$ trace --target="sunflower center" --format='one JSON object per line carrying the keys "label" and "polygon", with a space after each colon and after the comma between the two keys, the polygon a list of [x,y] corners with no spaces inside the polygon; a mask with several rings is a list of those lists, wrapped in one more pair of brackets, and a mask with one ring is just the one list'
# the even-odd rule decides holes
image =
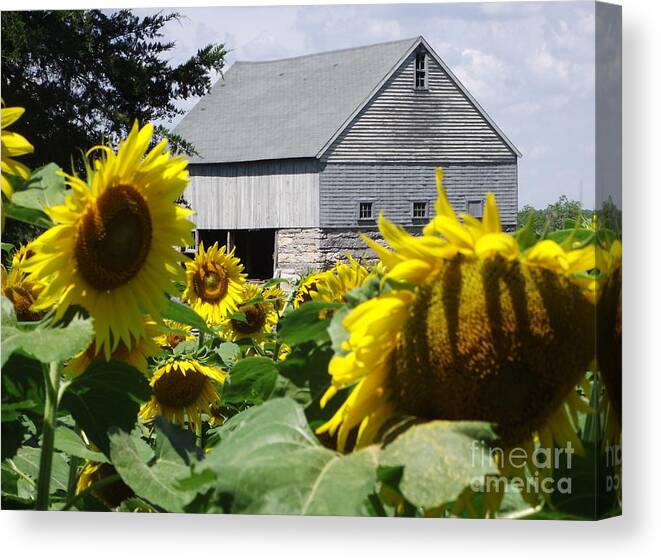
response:
{"label": "sunflower center", "polygon": [[44,312],[37,312],[30,310],[34,302],[34,298],[29,290],[17,285],[9,287],[5,290],[5,294],[13,303],[17,319],[20,321],[38,321],[44,316]]}
{"label": "sunflower center", "polygon": [[244,314],[245,318],[245,322],[238,319],[231,319],[232,327],[234,331],[244,335],[252,335],[261,331],[266,323],[266,313],[262,306],[258,304],[240,306],[239,312]]}
{"label": "sunflower center", "polygon": [[221,300],[226,296],[229,285],[229,279],[224,269],[215,265],[214,263],[209,263],[204,267],[200,268],[196,273],[193,279],[194,288],[199,297],[203,300],[210,303],[214,303]]}
{"label": "sunflower center", "polygon": [[161,376],[155,383],[153,387],[154,393],[158,402],[162,405],[173,408],[183,408],[194,404],[202,393],[209,380],[202,374],[195,370],[188,370],[185,374],[175,367]]}
{"label": "sunflower center", "polygon": [[144,198],[134,187],[127,185],[119,185],[105,191],[98,199],[95,207],[89,209],[84,215],[79,225],[75,245],[75,256],[81,275],[90,285],[99,290],[111,290],[127,283],[140,271],[149,253],[152,240],[152,225],[150,211]]}
{"label": "sunflower center", "polygon": [[[115,482],[93,492],[93,495],[111,508],[117,507],[125,500],[134,496],[134,492],[121,480]],[[90,485],[104,479],[118,474],[113,466],[102,462],[90,478]]]}
{"label": "sunflower center", "polygon": [[448,263],[431,282],[420,289],[412,314],[391,361],[391,379],[397,404],[406,413],[429,419],[482,420],[496,423],[501,437],[509,443],[517,443],[542,426],[561,403],[586,370],[593,355],[593,307],[568,280],[553,273],[497,258],[485,261],[460,258]]}
{"label": "sunflower center", "polygon": [[167,342],[169,346],[174,348],[175,347],[181,342],[182,342],[186,339],[185,335],[181,335],[176,333],[171,332],[167,332],[165,336]]}

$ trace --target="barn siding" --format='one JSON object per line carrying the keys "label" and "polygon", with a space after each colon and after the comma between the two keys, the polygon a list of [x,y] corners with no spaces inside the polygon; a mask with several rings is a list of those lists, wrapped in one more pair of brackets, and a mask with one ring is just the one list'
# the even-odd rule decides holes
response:
{"label": "barn siding", "polygon": [[514,153],[437,62],[428,56],[428,90],[415,90],[413,86],[415,57],[414,52],[385,83],[370,102],[366,105],[326,151],[323,158],[331,162],[375,161],[437,160],[447,162],[486,161],[511,161],[514,157]]}
{"label": "barn siding", "polygon": [[199,229],[242,229],[315,227],[319,225],[319,165],[316,159],[295,159],[225,164],[193,164],[189,166],[191,182],[184,195],[197,214],[193,219]]}
{"label": "barn siding", "polygon": [[[513,228],[516,224],[517,205],[517,160],[503,162],[462,164],[452,163],[398,164],[375,163],[328,163],[320,176],[320,225],[327,228],[358,226],[358,205],[360,201],[372,201],[375,217],[382,210],[386,216],[397,223],[407,226],[415,226],[412,214],[412,201],[428,201],[429,215],[433,215],[433,203],[436,199],[435,168],[440,164],[445,170],[444,185],[450,201],[457,213],[466,211],[466,200],[484,198],[488,190],[495,193],[501,213],[501,220],[506,227]],[[365,227],[372,225],[364,222]]]}

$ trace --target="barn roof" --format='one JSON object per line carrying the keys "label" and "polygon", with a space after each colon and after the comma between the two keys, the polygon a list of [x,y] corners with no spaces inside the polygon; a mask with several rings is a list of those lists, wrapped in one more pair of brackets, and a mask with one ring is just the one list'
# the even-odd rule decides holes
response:
{"label": "barn roof", "polygon": [[[431,54],[438,58],[422,37],[271,61],[252,62],[236,61],[175,128],[174,132],[192,143],[199,155],[191,158],[191,163],[220,163],[276,159],[317,157],[340,132],[419,43],[423,43]],[[516,149],[462,86],[458,84],[517,155]]]}

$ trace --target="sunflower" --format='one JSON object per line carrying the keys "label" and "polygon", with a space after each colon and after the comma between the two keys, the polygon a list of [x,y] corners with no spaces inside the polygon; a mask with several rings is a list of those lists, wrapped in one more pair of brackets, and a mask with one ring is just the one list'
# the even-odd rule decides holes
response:
{"label": "sunflower", "polygon": [[233,341],[250,338],[259,342],[263,341],[266,334],[271,333],[278,320],[278,314],[272,302],[265,300],[263,292],[260,287],[252,283],[245,283],[241,303],[238,307],[236,313],[222,322],[221,331],[226,338]]}
{"label": "sunflower", "polygon": [[352,290],[363,285],[370,277],[370,271],[350,255],[347,255],[348,263],[343,262],[339,262],[331,269],[321,274],[316,284],[316,288],[311,295],[311,299],[316,301],[335,302],[341,303],[346,302],[346,294]]}
{"label": "sunflower", "polygon": [[482,420],[496,423],[504,444],[525,446],[534,441],[546,447],[570,442],[579,453],[583,449],[576,433],[575,410],[590,410],[574,390],[593,358],[593,302],[580,274],[595,268],[594,247],[567,250],[552,241],[542,240],[522,254],[515,238],[502,231],[494,195],[488,193],[482,222],[468,215],[456,216],[442,188],[442,169],[437,172],[438,197],[435,216],[419,237],[414,237],[381,216],[378,227],[393,251],[363,236],[364,241],[377,253],[395,287],[382,290],[382,294],[355,307],[342,322],[349,335],[342,352],[332,357],[329,367],[332,383],[321,402],[322,408],[341,388],[352,388],[345,402],[317,432],[337,436],[337,447],[344,450],[349,435],[357,427],[355,446],[360,447],[373,442],[386,422],[400,413],[430,420]]}
{"label": "sunflower", "polygon": [[154,338],[154,340],[159,347],[173,349],[181,342],[194,340],[195,336],[193,335],[191,326],[181,323],[169,320],[164,320],[166,330]]}
{"label": "sunflower", "polygon": [[292,305],[295,310],[302,304],[312,300],[317,294],[317,286],[324,273],[311,273],[304,274],[301,278],[296,289],[296,292],[292,300]]}
{"label": "sunflower", "polygon": [[90,344],[88,348],[69,361],[64,368],[64,372],[72,376],[78,376],[84,373],[87,368],[93,361],[102,360],[108,361],[112,359],[126,363],[147,375],[148,367],[148,359],[157,356],[163,352],[160,347],[155,341],[155,337],[161,332],[156,323],[148,318],[144,318],[144,325],[145,335],[133,341],[129,348],[122,341],[107,359],[103,352],[98,351],[94,343]]}
{"label": "sunflower", "polygon": [[[76,494],[80,494],[88,489],[94,484],[110,477],[118,474],[112,464],[88,461],[84,466],[79,476],[76,488]],[[103,503],[109,508],[116,508],[125,500],[135,496],[134,492],[121,479],[91,492],[92,495]]]}
{"label": "sunflower", "polygon": [[56,224],[34,241],[36,255],[27,260],[24,266],[44,283],[43,298],[58,298],[56,318],[62,317],[70,306],[79,305],[85,308],[94,320],[97,350],[103,349],[107,359],[121,342],[128,348],[145,334],[142,316],[146,311],[156,322],[161,322],[161,314],[168,301],[166,294],[176,295],[175,281],[183,279],[183,270],[178,264],[184,257],[174,246],[187,246],[191,241],[192,223],[187,219],[191,212],[178,206],[175,202],[188,184],[187,162],[182,156],[171,157],[164,139],[146,154],[153,134],[153,126],[149,124],[140,129],[136,123],[125,140],[121,142],[116,154],[106,145],[92,149],[102,151],[102,157],[94,162],[93,168],[88,165],[86,182],[77,176],[65,175],[72,192],[66,196],[64,204],[45,210]]}
{"label": "sunflower", "polygon": [[274,285],[263,289],[263,294],[265,299],[269,300],[278,314],[281,314],[284,310],[286,306],[287,300],[287,294],[279,285]]}
{"label": "sunflower", "polygon": [[234,256],[234,249],[227,254],[225,246],[219,248],[217,242],[206,251],[201,242],[194,260],[186,264],[186,288],[182,298],[189,303],[193,309],[212,325],[219,325],[227,315],[235,311],[241,300],[245,279],[244,268],[239,259]]}
{"label": "sunflower", "polygon": [[154,372],[150,382],[153,391],[153,395],[150,401],[142,406],[139,415],[142,420],[148,421],[158,416],[163,416],[166,420],[183,425],[186,419],[191,427],[199,425],[201,421],[201,413],[209,413],[209,408],[219,403],[219,396],[213,383],[223,384],[227,376],[226,372],[203,364],[193,359],[182,359],[168,362]]}
{"label": "sunflower", "polygon": [[23,114],[25,109],[21,107],[2,107],[1,112],[1,170],[2,172],[1,183],[2,192],[10,199],[13,194],[13,189],[7,176],[15,176],[25,179],[29,178],[30,174],[29,168],[14,159],[15,157],[29,154],[34,152],[34,147],[21,135],[15,132],[12,132],[6,129],[19,119]]}
{"label": "sunflower", "polygon": [[13,256],[11,269],[8,271],[2,265],[2,290],[4,295],[11,301],[14,306],[16,316],[19,321],[37,321],[44,317],[44,310],[36,310],[32,308],[43,289],[43,285],[39,282],[35,280],[33,276],[21,270],[20,265],[29,257],[34,253],[31,244],[27,244],[20,247]]}
{"label": "sunflower", "polygon": [[335,302],[339,303],[346,302],[346,293],[364,284],[371,276],[370,271],[348,254],[347,257],[348,263],[338,262],[331,269],[321,272],[304,275],[300,282],[292,302],[294,309],[305,303],[311,301]]}

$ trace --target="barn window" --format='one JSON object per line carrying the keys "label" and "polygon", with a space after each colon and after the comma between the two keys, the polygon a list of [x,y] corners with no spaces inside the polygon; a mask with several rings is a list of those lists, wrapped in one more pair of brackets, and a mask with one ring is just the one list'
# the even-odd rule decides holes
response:
{"label": "barn window", "polygon": [[359,219],[364,220],[368,220],[373,218],[373,202],[359,202]]}
{"label": "barn window", "polygon": [[427,218],[427,201],[413,201],[413,207],[412,211],[414,219]]}
{"label": "barn window", "polygon": [[417,52],[415,58],[415,89],[427,89],[427,57],[425,52]]}
{"label": "barn window", "polygon": [[483,214],[483,209],[484,201],[481,199],[470,199],[472,200],[467,200],[466,205],[466,210],[468,214],[474,217],[478,218],[482,218]]}

